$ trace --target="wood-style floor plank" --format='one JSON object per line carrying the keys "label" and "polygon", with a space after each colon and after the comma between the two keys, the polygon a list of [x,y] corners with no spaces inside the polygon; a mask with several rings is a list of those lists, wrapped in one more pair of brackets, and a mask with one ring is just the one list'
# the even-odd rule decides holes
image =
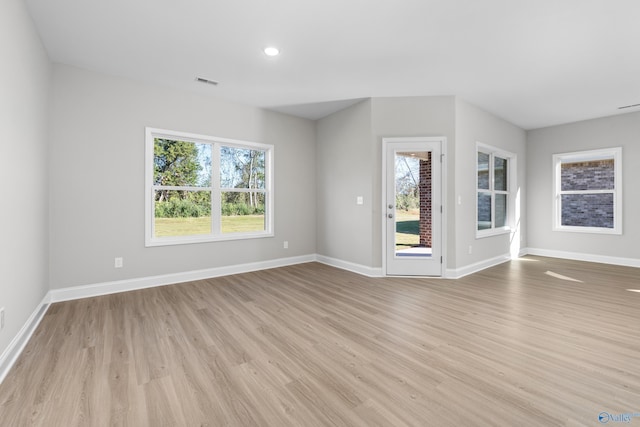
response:
{"label": "wood-style floor plank", "polygon": [[511,426],[515,425],[564,426],[597,425],[599,412],[640,414],[640,293],[627,290],[640,288],[639,269],[527,256],[458,280],[394,278],[373,279],[314,263],[53,304],[0,389],[0,426],[368,426]]}

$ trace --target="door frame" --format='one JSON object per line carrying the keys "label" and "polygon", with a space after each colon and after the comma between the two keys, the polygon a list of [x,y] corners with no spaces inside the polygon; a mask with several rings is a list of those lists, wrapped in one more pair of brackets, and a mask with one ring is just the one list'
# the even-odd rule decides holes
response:
{"label": "door frame", "polygon": [[388,147],[389,143],[431,143],[440,142],[441,166],[441,174],[440,178],[441,192],[441,204],[442,208],[441,221],[441,248],[442,264],[440,276],[406,276],[409,277],[447,278],[447,233],[448,229],[447,212],[447,178],[448,174],[447,169],[447,138],[444,136],[424,136],[422,137],[386,137],[382,138],[382,165],[381,208],[380,212],[382,237],[382,275],[392,277],[403,277],[396,275],[388,275],[387,270],[387,221],[386,217],[387,213],[387,164],[388,160],[387,155]]}

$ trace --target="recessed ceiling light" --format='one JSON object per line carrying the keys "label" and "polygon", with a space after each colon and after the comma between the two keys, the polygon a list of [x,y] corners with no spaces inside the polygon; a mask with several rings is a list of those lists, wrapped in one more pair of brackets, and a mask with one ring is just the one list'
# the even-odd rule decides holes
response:
{"label": "recessed ceiling light", "polygon": [[264,49],[264,53],[268,56],[275,56],[279,55],[280,52],[278,48],[274,47],[267,47]]}

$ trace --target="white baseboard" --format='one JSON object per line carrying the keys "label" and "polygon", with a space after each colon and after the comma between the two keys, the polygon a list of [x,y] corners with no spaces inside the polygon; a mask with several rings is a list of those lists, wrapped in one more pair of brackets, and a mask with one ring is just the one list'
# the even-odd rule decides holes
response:
{"label": "white baseboard", "polygon": [[105,295],[122,292],[204,279],[280,267],[308,262],[312,262],[316,260],[315,254],[295,257],[284,258],[266,261],[213,268],[177,273],[109,282],[50,290],[49,294],[51,302],[57,302]]}
{"label": "white baseboard", "polygon": [[460,268],[454,269],[446,269],[446,278],[451,279],[458,279],[463,277],[480,271],[503,263],[511,260],[512,258],[510,254],[505,254],[489,259],[485,260],[465,266]]}
{"label": "white baseboard", "polygon": [[382,268],[375,268],[361,265],[342,260],[321,255],[316,255],[315,261],[331,266],[363,275],[369,277],[383,277]]}
{"label": "white baseboard", "polygon": [[[366,276],[375,278],[380,277],[385,277],[382,268],[374,268],[353,263],[334,258],[328,257],[321,255],[316,255],[316,261],[325,264],[338,268]],[[447,269],[442,277],[448,279],[457,279],[465,276],[511,260],[512,258],[510,254],[505,254],[500,256],[476,263],[457,269]],[[520,257],[527,253],[520,250]],[[432,279],[437,277],[428,277]],[[417,277],[415,276],[406,276],[409,277]]]}
{"label": "white baseboard", "polygon": [[46,312],[50,304],[48,294],[47,294],[31,315],[5,350],[0,357],[0,385],[15,363],[27,344]]}
{"label": "white baseboard", "polygon": [[345,270],[357,273],[369,277],[383,277],[382,269],[370,267],[316,254],[312,254],[304,256],[285,258],[260,262],[220,267],[163,275],[138,278],[56,289],[49,291],[50,302],[59,302],[123,292],[204,279],[286,266],[315,261]]}
{"label": "white baseboard", "polygon": [[582,261],[600,263],[623,266],[635,267],[640,268],[640,259],[630,258],[615,257],[600,255],[561,251],[535,248],[527,248],[526,253],[530,255],[534,255],[546,257],[558,258]]}

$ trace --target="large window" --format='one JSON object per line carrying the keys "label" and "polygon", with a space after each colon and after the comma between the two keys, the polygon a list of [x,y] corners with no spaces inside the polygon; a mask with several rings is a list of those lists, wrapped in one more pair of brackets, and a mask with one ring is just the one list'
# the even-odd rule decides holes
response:
{"label": "large window", "polygon": [[478,144],[477,149],[477,160],[476,164],[477,174],[477,213],[476,232],[477,238],[501,233],[509,231],[513,213],[512,189],[515,181],[515,155],[502,151],[490,146]]}
{"label": "large window", "polygon": [[151,246],[272,236],[272,205],[271,165],[274,147],[269,145],[156,129],[146,128],[146,245]]}
{"label": "large window", "polygon": [[622,234],[621,148],[605,149],[559,154],[553,155],[554,169],[554,231],[565,231],[616,234]]}

